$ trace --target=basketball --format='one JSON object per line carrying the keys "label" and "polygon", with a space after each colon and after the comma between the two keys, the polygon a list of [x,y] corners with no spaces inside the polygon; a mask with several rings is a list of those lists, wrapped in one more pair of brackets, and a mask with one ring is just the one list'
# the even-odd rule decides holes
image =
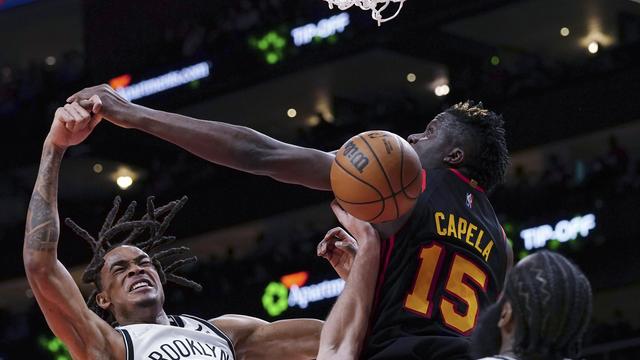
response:
{"label": "basketball", "polygon": [[339,204],[350,214],[362,220],[373,223],[380,223],[394,220],[402,216],[412,208],[421,192],[421,166],[418,156],[410,145],[398,135],[385,131],[368,131],[353,137],[342,146],[337,153],[330,172],[332,190]]}

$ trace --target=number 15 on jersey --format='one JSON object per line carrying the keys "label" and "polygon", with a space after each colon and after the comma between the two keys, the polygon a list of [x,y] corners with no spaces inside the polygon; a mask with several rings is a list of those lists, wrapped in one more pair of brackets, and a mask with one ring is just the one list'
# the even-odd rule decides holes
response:
{"label": "number 15 on jersey", "polygon": [[419,255],[420,263],[413,288],[406,297],[404,307],[410,311],[431,319],[433,310],[439,300],[439,308],[444,324],[448,327],[463,335],[469,335],[475,327],[479,310],[479,301],[476,288],[470,286],[469,282],[475,283],[482,291],[486,291],[487,283],[487,273],[470,260],[458,253],[454,254],[453,259],[446,275],[444,294],[457,301],[466,304],[466,311],[458,311],[454,302],[444,296],[439,299],[433,299],[435,289],[440,283],[440,276],[439,272],[445,259],[445,248],[440,244],[434,242],[422,248]]}

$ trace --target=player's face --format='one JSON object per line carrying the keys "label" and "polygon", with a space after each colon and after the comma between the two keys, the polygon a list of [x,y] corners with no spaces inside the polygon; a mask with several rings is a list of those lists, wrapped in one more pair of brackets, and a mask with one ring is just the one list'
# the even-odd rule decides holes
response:
{"label": "player's face", "polygon": [[441,113],[428,123],[426,129],[421,133],[413,134],[408,137],[408,141],[417,153],[421,161],[422,167],[426,169],[441,167],[445,165],[444,160],[447,155],[453,148],[450,134],[446,124],[448,117],[453,116],[446,113]]}
{"label": "player's face", "polygon": [[105,262],[101,271],[102,287],[102,292],[106,294],[105,298],[109,304],[108,308],[118,314],[125,314],[133,312],[142,307],[162,306],[164,299],[163,288],[158,273],[149,256],[139,248],[132,246],[120,246],[113,249],[104,256]]}

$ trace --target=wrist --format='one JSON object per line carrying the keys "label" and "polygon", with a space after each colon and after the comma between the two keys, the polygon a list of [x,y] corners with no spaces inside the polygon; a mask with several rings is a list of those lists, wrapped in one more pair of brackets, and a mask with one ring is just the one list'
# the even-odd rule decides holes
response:
{"label": "wrist", "polygon": [[46,138],[43,145],[43,149],[48,149],[48,148],[53,150],[56,151],[64,152],[69,147],[68,145],[60,144],[54,142],[49,134]]}
{"label": "wrist", "polygon": [[151,109],[132,103],[128,103],[126,107],[124,112],[121,117],[128,127],[143,130],[144,126],[148,121],[144,121],[150,117],[149,113]]}
{"label": "wrist", "polygon": [[358,243],[362,245],[369,243],[375,242],[379,242],[380,241],[380,237],[378,232],[372,227],[368,227],[359,233],[360,236],[358,240]]}

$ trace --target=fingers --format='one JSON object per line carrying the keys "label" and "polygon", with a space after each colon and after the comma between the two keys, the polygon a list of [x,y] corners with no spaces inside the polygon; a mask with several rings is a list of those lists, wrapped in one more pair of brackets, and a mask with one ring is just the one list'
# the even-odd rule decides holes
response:
{"label": "fingers", "polygon": [[68,97],[66,101],[68,103],[75,102],[79,100],[88,99],[93,95],[100,92],[102,90],[110,89],[110,86],[106,84],[99,85],[83,89]]}
{"label": "fingers", "polygon": [[72,121],[65,121],[65,127],[70,131],[77,131],[82,130],[88,126],[91,116],[85,109],[76,102],[69,104],[65,104],[64,108],[68,114],[72,115]]}
{"label": "fingers", "polygon": [[335,239],[342,240],[347,240],[351,238],[349,234],[342,228],[341,227],[337,227],[328,231],[323,240],[331,240]]}
{"label": "fingers", "polygon": [[351,255],[355,255],[356,254],[358,249],[357,244],[355,241],[336,241],[334,244],[337,248],[347,252],[351,254]]}
{"label": "fingers", "polygon": [[317,246],[317,255],[328,259],[336,249],[339,251],[345,251],[353,255],[356,254],[358,247],[356,240],[349,235],[345,230],[339,227],[337,227],[328,231],[324,238]]}
{"label": "fingers", "polygon": [[63,107],[59,107],[56,111],[55,116],[54,118],[59,121],[66,124],[68,122],[74,121],[73,120],[73,116]]}
{"label": "fingers", "polygon": [[85,110],[91,113],[91,120],[88,125],[91,130],[102,120],[102,116],[100,113],[102,109],[102,101],[98,95],[93,95],[90,99],[86,100],[81,100],[77,103]]}
{"label": "fingers", "polygon": [[93,103],[92,113],[97,114],[101,112],[102,108],[102,101],[98,95],[94,95],[89,99]]}
{"label": "fingers", "polygon": [[332,246],[332,244],[335,240],[336,236],[334,235],[343,229],[337,227],[328,231],[324,237],[323,240],[318,243],[317,248],[317,255],[321,257],[326,257],[328,256],[329,246]]}

